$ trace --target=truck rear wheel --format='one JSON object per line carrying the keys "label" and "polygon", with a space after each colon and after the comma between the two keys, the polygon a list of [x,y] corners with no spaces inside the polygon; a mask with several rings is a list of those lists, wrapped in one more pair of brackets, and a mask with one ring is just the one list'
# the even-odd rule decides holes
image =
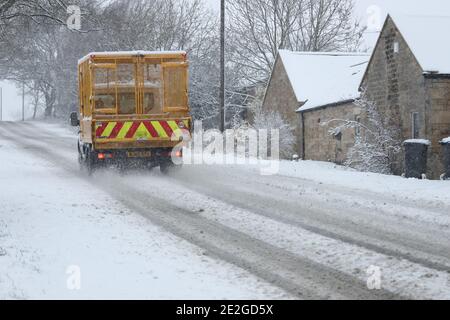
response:
{"label": "truck rear wheel", "polygon": [[83,167],[83,163],[84,159],[82,149],[82,145],[81,147],[80,143],[79,141],[77,145],[78,153],[78,162],[81,170]]}
{"label": "truck rear wheel", "polygon": [[96,168],[96,161],[95,154],[93,151],[89,151],[87,154],[86,159],[86,167],[88,175],[91,176],[94,172]]}
{"label": "truck rear wheel", "polygon": [[80,169],[84,171],[85,170],[90,177],[94,172],[96,168],[96,156],[95,152],[91,150],[91,146],[90,145],[86,145],[80,146],[80,144],[78,148],[79,154],[79,159]]}

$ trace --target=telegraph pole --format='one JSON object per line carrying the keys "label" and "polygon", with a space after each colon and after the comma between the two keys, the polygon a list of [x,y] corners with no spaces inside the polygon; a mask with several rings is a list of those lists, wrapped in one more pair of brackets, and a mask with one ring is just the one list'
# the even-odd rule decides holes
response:
{"label": "telegraph pole", "polygon": [[22,120],[24,123],[25,119],[25,82],[23,82],[22,91]]}
{"label": "telegraph pole", "polygon": [[2,121],[3,104],[2,99],[3,98],[2,93],[2,87],[0,87],[0,121]]}
{"label": "telegraph pole", "polygon": [[219,127],[221,132],[225,132],[225,0],[221,0],[221,24],[220,31],[221,35],[220,46],[221,44],[220,53],[220,100],[219,98],[220,106],[220,125]]}

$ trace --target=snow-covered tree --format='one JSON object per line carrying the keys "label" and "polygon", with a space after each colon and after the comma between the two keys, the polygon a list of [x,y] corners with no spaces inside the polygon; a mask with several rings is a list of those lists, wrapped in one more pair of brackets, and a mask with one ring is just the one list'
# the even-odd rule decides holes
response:
{"label": "snow-covered tree", "polygon": [[10,1],[11,5],[3,12],[0,22],[0,78],[12,81],[21,87],[25,85],[26,92],[32,97],[36,95],[40,96],[45,105],[45,115],[65,117],[70,109],[77,101],[77,60],[84,54],[87,48],[96,42],[91,40],[93,32],[88,32],[96,21],[91,20],[99,9],[99,1],[81,0],[72,0],[70,4],[80,6],[83,15],[82,26],[83,30],[79,31],[69,30],[66,23],[69,16],[67,9],[68,5],[63,1],[30,0],[32,1]]}
{"label": "snow-covered tree", "polygon": [[[69,1],[61,0],[0,0],[0,77],[17,82],[20,86],[24,83],[29,91],[38,88],[45,104],[45,115],[64,117],[78,104],[77,60],[91,51],[142,50],[187,50],[190,63],[190,102],[194,118],[209,121],[211,126],[218,125],[219,105],[219,37],[218,16],[206,6],[204,0],[71,0],[69,5],[77,5],[82,9],[81,31],[75,32],[67,28],[66,23],[68,17],[67,8]],[[354,25],[352,16],[352,0],[228,0],[228,18],[226,53],[226,103],[228,128],[246,112],[258,87],[264,87],[278,48],[298,50],[339,50],[357,41],[360,28]]]}
{"label": "snow-covered tree", "polygon": [[270,110],[264,110],[261,105],[256,99],[253,105],[254,109],[254,117],[252,125],[253,129],[259,130],[264,129],[269,131],[274,130],[279,130],[279,143],[280,157],[284,159],[291,159],[295,152],[295,146],[296,138],[294,132],[294,130],[288,122],[284,120],[282,116],[279,112]]}
{"label": "snow-covered tree", "polygon": [[353,16],[354,6],[354,0],[228,0],[228,14],[229,18],[228,29],[229,44],[232,48],[232,54],[230,58],[238,67],[241,72],[241,77],[251,83],[267,80],[279,49],[287,49],[297,51],[344,51],[353,50],[359,46],[363,30]]}
{"label": "snow-covered tree", "polygon": [[348,153],[345,165],[356,169],[360,171],[387,174],[392,174],[391,168],[396,156],[402,149],[400,136],[398,128],[389,125],[387,119],[383,118],[381,113],[376,103],[368,98],[367,93],[363,91],[360,98],[355,100],[355,105],[359,106],[362,113],[359,121],[344,119],[334,119],[324,122],[323,125],[330,127],[329,132],[333,137],[347,130],[354,130],[355,134],[355,143]]}
{"label": "snow-covered tree", "polygon": [[219,40],[217,18],[211,10],[207,8],[202,0],[155,0],[151,1],[143,0],[115,0],[105,7],[99,18],[101,31],[99,35],[102,51],[121,51],[141,49],[146,50],[183,50],[187,51],[190,64],[190,103],[195,120],[212,121],[218,114],[219,76]]}
{"label": "snow-covered tree", "polygon": [[24,17],[39,23],[51,23],[64,24],[65,20],[63,15],[65,14],[68,6],[65,2],[65,0],[2,0],[0,3],[0,24],[6,24],[20,17]]}
{"label": "snow-covered tree", "polygon": [[99,0],[72,0],[70,4],[78,4],[82,10],[82,30],[78,32],[70,31],[64,23],[68,16],[64,1],[54,1],[35,0],[31,1],[10,1],[12,5],[1,4],[0,37],[0,77],[26,86],[27,91],[39,89],[45,105],[45,116],[65,117],[78,104],[77,60],[91,51],[147,50],[187,50],[191,64],[191,102],[195,115],[198,107],[208,111],[215,108],[218,94],[218,74],[216,61],[218,49],[216,19],[201,0],[156,0],[152,1],[138,0],[115,0],[106,2]]}

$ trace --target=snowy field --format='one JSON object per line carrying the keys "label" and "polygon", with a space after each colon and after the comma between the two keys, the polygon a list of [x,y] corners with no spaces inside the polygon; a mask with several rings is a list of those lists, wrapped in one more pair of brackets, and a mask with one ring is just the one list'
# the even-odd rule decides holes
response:
{"label": "snowy field", "polygon": [[[110,171],[100,171],[90,179],[79,174],[76,159],[76,134],[59,124],[32,123],[16,124],[0,124],[0,298],[53,298],[76,299],[86,298],[191,299],[343,299],[347,298],[364,299],[450,299],[450,183],[441,181],[421,181],[359,172],[327,163],[309,162],[281,162],[279,175],[261,176],[256,166],[187,166],[176,176],[164,177],[156,170],[149,172],[129,172],[125,177]],[[381,290],[369,290],[367,284],[371,275],[369,270],[381,270]],[[77,267],[81,273],[81,290],[69,290],[67,285]]]}

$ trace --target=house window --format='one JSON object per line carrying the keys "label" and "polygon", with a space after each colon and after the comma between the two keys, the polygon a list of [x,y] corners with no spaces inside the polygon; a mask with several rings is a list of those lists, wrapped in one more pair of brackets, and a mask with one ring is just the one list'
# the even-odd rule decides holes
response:
{"label": "house window", "polygon": [[414,139],[418,139],[420,136],[420,126],[419,117],[419,113],[415,112],[413,112],[411,117],[412,119],[412,138]]}
{"label": "house window", "polygon": [[400,49],[399,44],[399,42],[394,42],[394,53],[399,53]]}

